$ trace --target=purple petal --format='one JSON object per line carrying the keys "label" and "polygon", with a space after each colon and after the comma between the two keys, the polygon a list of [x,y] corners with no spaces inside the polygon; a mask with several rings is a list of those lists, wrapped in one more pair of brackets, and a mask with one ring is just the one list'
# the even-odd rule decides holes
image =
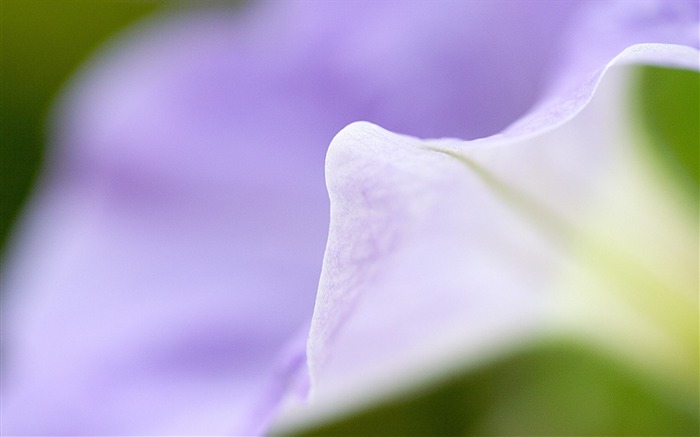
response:
{"label": "purple petal", "polygon": [[[567,5],[469,3],[348,4],[269,4],[257,6],[241,15],[217,9],[155,21],[110,49],[78,79],[59,105],[50,170],[28,213],[3,284],[3,431],[12,434],[243,434],[260,432],[303,372],[303,337],[310,320],[327,229],[327,201],[322,174],[325,151],[334,133],[352,120],[368,119],[419,135],[481,136],[507,126],[533,102],[557,40],[546,36],[562,32],[571,8]],[[533,21],[544,34],[530,32]],[[509,74],[514,63],[519,66],[519,75]],[[491,34],[494,25],[505,31]]]}
{"label": "purple petal", "polygon": [[[552,131],[527,138],[513,139],[499,136],[470,142],[420,140],[391,133],[369,123],[351,124],[334,138],[326,161],[331,202],[331,226],[308,348],[312,393],[310,405],[289,409],[277,425],[281,429],[301,426],[374,402],[485,360],[514,344],[549,333],[553,325],[578,330],[647,364],[660,358],[647,353],[669,352],[660,365],[665,371],[686,373],[685,364],[697,359],[674,340],[636,320],[628,327],[624,308],[615,316],[616,298],[598,297],[600,293],[568,295],[560,282],[567,272],[581,270],[580,254],[575,250],[581,239],[586,218],[614,217],[622,226],[602,233],[604,237],[624,235],[639,240],[624,252],[643,258],[642,268],[680,285],[680,290],[693,292],[697,277],[693,224],[668,228],[636,219],[637,215],[673,217],[674,204],[662,189],[629,210],[630,192],[605,187],[610,179],[626,188],[654,191],[655,184],[640,184],[626,161],[637,157],[623,146],[632,144],[629,137],[621,137],[619,122],[624,119],[622,98],[608,93],[612,103],[596,103],[572,120]],[[680,296],[679,319],[698,301],[691,296]],[[640,329],[647,341],[642,347],[619,346],[640,335]],[[562,314],[562,301],[579,307]],[[696,327],[697,312],[683,320]],[[669,258],[682,262],[669,268]],[[662,249],[656,255],[649,247]]]}
{"label": "purple petal", "polygon": [[[577,255],[570,247],[581,237],[582,219],[601,206],[609,207],[601,193],[612,191],[600,185],[599,178],[621,171],[624,183],[637,182],[624,160],[637,158],[626,148],[635,139],[623,136],[625,82],[617,82],[584,111],[605,71],[614,64],[641,63],[699,69],[697,37],[687,40],[686,29],[697,28],[697,18],[687,26],[679,26],[658,38],[662,43],[635,44],[639,41],[655,41],[658,28],[652,26],[611,39],[603,48],[596,46],[598,57],[577,53],[559,67],[569,75],[554,81],[536,108],[503,134],[471,142],[452,140],[425,140],[394,134],[367,122],[350,125],[334,138],[327,157],[326,172],[331,201],[331,226],[309,342],[308,354],[313,395],[310,407],[289,410],[278,426],[295,426],[374,401],[488,357],[501,348],[548,331],[557,314],[551,312],[553,303],[562,298],[557,292],[562,272],[579,269]],[[631,211],[615,212],[633,221],[635,212],[658,214],[665,194]],[[668,250],[667,230],[654,228],[656,242]],[[687,234],[674,241],[687,250]],[[662,341],[658,350],[677,350]],[[686,15],[671,17],[685,23]],[[664,264],[649,262],[652,270]],[[598,66],[591,59],[603,60]]]}
{"label": "purple petal", "polygon": [[613,58],[622,63],[646,63],[679,68],[700,69],[700,61],[694,49],[700,48],[700,7],[697,1],[653,1],[592,2],[589,8],[582,9],[579,18],[566,39],[567,50],[556,69],[549,85],[534,108],[504,132],[510,137],[545,130],[570,118],[588,102],[605,69]]}

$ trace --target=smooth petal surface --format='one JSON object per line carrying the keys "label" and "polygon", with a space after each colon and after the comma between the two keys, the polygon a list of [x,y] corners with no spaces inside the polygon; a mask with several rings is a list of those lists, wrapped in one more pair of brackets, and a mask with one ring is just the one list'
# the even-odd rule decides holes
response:
{"label": "smooth petal surface", "polygon": [[[651,63],[672,67],[697,69],[697,59],[665,46],[654,48],[648,44],[673,44],[698,49],[700,45],[698,36],[700,32],[699,5],[697,1],[650,1],[591,2],[587,8],[582,9],[564,43],[565,50],[561,61],[537,104],[527,114],[506,130],[505,135],[518,136],[544,130],[563,122],[580,110],[589,99],[605,68],[613,58],[621,55],[618,62],[635,63]],[[644,48],[632,49],[636,44]],[[625,48],[632,48],[622,53]]]}
{"label": "smooth petal surface", "polygon": [[576,4],[475,2],[362,4],[350,3],[262,3],[243,11],[219,10],[182,13],[148,23],[101,55],[74,83],[57,108],[49,170],[21,228],[12,261],[3,271],[3,334],[2,429],[7,434],[248,434],[261,432],[304,368],[304,338],[312,311],[328,223],[328,205],[323,179],[323,161],[328,143],[336,132],[353,120],[368,119],[415,135],[475,137],[497,132],[520,115],[535,101]]}
{"label": "smooth petal surface", "polygon": [[[615,72],[590,105],[574,117],[590,100],[603,72],[615,64],[641,62],[677,65],[700,69],[698,50],[683,46],[649,44],[630,47],[599,71],[577,99],[563,108],[547,107],[548,124],[523,124],[531,129],[470,142],[419,139],[395,134],[368,123],[352,124],[335,137],[327,155],[327,180],[331,201],[331,226],[308,348],[313,397],[307,410],[295,410],[281,422],[280,429],[331,415],[392,394],[488,358],[513,343],[543,334],[574,331],[640,363],[644,371],[659,372],[681,392],[697,383],[697,223],[677,218],[678,200],[649,178],[650,170],[640,158],[625,107],[630,71]],[[646,338],[644,345],[630,339]]]}

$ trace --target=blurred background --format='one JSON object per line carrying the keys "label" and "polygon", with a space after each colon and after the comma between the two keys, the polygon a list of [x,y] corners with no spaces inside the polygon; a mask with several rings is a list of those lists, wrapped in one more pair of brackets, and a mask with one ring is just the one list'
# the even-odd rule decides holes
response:
{"label": "blurred background", "polygon": [[84,0],[3,0],[0,4],[0,221],[0,261],[5,259],[6,245],[11,228],[35,181],[42,164],[49,109],[60,88],[89,56],[115,34],[133,22],[165,6],[163,2],[148,1]]}

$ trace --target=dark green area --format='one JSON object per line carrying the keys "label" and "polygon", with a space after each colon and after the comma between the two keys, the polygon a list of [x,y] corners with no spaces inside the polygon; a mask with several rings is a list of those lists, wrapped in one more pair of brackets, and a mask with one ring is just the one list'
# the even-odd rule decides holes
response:
{"label": "dark green area", "polygon": [[698,211],[700,197],[700,170],[699,166],[700,136],[700,73],[694,71],[667,69],[655,67],[643,67],[639,75],[638,118],[647,133],[654,157],[661,164],[695,204]]}
{"label": "dark green area", "polygon": [[0,5],[0,249],[4,247],[10,229],[31,188],[41,165],[45,141],[45,129],[47,114],[51,103],[61,86],[84,60],[110,36],[134,20],[154,10],[160,3],[143,1],[47,0],[1,0]]}
{"label": "dark green area", "polygon": [[700,435],[697,399],[690,402],[677,399],[607,356],[579,344],[560,340],[539,343],[477,369],[472,369],[419,393],[406,396],[346,418],[317,428],[299,435],[310,436],[571,436],[590,435],[601,436]]}

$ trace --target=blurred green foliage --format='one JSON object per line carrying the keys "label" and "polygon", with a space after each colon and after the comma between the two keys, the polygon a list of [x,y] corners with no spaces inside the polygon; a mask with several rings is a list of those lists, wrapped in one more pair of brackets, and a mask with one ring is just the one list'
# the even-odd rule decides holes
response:
{"label": "blurred green foliage", "polygon": [[110,36],[134,20],[154,10],[160,3],[143,1],[83,0],[2,0],[0,4],[0,248],[4,248],[11,227],[30,190],[40,168],[46,140],[45,131],[47,114],[52,101],[61,87],[82,62]]}
{"label": "blurred green foliage", "polygon": [[700,169],[699,165],[700,143],[700,73],[695,71],[667,69],[655,67],[644,67],[639,76],[639,87],[641,91],[638,96],[638,118],[649,137],[648,142],[657,161],[665,167],[667,171],[695,204],[696,213],[700,204]]}
{"label": "blurred green foliage", "polygon": [[659,386],[607,356],[579,343],[560,339],[553,339],[531,345],[484,366],[461,373],[425,390],[402,396],[391,401],[306,431],[298,436],[584,436],[653,436],[697,436],[700,429],[697,405],[688,405],[666,392]]}

